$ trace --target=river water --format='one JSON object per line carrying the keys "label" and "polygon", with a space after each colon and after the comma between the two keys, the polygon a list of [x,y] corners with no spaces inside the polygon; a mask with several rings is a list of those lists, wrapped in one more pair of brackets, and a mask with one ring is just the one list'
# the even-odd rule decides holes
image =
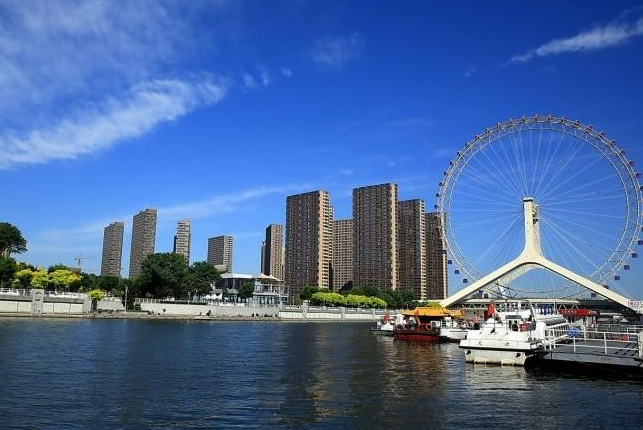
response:
{"label": "river water", "polygon": [[643,386],[640,382],[527,371],[521,368],[467,365],[457,344],[413,344],[372,336],[365,323],[224,322],[139,320],[83,320],[0,318],[0,429],[133,429],[280,428],[345,429],[482,428],[486,429],[559,428],[643,428]]}

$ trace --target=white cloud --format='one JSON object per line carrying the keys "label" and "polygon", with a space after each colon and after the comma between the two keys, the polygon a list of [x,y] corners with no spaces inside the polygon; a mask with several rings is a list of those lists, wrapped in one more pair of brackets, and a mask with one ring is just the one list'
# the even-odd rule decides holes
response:
{"label": "white cloud", "polygon": [[155,80],[134,86],[122,100],[111,98],[88,111],[78,112],[50,127],[31,131],[26,135],[6,134],[0,136],[0,170],[27,164],[35,164],[60,159],[72,159],[110,147],[125,139],[137,137],[150,131],[160,123],[175,120],[199,106],[212,104],[221,100],[226,93],[227,83],[222,79],[206,78],[189,83],[179,80]]}
{"label": "white cloud", "polygon": [[546,57],[552,55],[573,52],[594,51],[622,44],[634,37],[643,35],[643,18],[639,18],[635,23],[611,23],[603,27],[596,27],[592,29],[584,31],[572,37],[561,39],[555,39],[535,49],[531,50],[524,54],[515,56],[510,59],[509,63],[520,63],[529,61],[537,57]]}
{"label": "white cloud", "polygon": [[242,77],[243,77],[244,86],[249,89],[254,89],[257,87],[257,83],[255,79],[252,75],[248,73],[244,73]]}
{"label": "white cloud", "polygon": [[313,61],[321,65],[335,69],[341,69],[345,64],[358,58],[361,56],[362,48],[363,44],[360,35],[356,33],[347,37],[329,37],[321,39],[315,40],[310,56]]}
{"label": "white cloud", "polygon": [[472,66],[471,64],[467,66],[464,71],[464,77],[469,78],[473,76],[477,71],[477,69],[473,64]]}
{"label": "white cloud", "polygon": [[[200,106],[217,102],[222,98],[227,87],[220,78],[187,76],[175,68],[184,58],[197,52],[197,41],[204,37],[204,29],[188,21],[197,9],[203,9],[203,2],[192,2],[186,5],[169,0],[143,0],[120,2],[105,0],[35,0],[31,1],[7,0],[0,3],[0,122],[3,126],[0,132],[0,169],[61,159],[71,159],[109,147],[122,140],[139,136],[154,129],[160,123],[174,120]],[[222,11],[223,2],[207,3],[208,8],[217,13]],[[217,44],[213,34],[207,33],[212,45]]]}
{"label": "white cloud", "polygon": [[291,69],[287,68],[282,68],[280,72],[283,77],[289,78],[293,76],[293,73]]}
{"label": "white cloud", "polygon": [[[128,257],[129,249],[126,245],[131,235],[131,222],[135,209],[131,213],[96,221],[87,222],[76,227],[61,229],[52,229],[44,231],[29,241],[27,254],[30,260],[36,261],[40,264],[48,265],[58,261],[67,261],[69,254],[81,252],[94,255],[100,255],[104,227],[115,221],[125,221],[125,235],[123,268]],[[215,216],[233,213],[247,206],[249,202],[272,196],[283,196],[313,188],[311,184],[284,184],[286,185],[264,186],[251,188],[232,193],[219,195],[196,201],[175,204],[158,208],[158,218],[157,237],[176,227],[175,221],[186,218],[193,220],[210,218]],[[240,232],[241,236],[245,238],[251,235],[247,232]],[[43,254],[48,255],[46,262],[41,260]]]}

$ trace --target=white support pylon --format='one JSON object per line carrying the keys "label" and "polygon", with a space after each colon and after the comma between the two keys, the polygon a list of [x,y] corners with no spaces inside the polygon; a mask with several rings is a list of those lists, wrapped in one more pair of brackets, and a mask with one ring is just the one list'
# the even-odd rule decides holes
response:
{"label": "white support pylon", "polygon": [[[629,299],[606,288],[553,262],[547,259],[542,253],[540,237],[538,207],[534,202],[533,198],[523,198],[525,241],[524,248],[518,257],[456,293],[441,301],[441,306],[446,307],[451,306],[466,297],[502,279],[503,283],[513,280],[533,269],[539,267],[549,270],[589,290],[632,310]],[[642,309],[632,309],[640,313]]]}

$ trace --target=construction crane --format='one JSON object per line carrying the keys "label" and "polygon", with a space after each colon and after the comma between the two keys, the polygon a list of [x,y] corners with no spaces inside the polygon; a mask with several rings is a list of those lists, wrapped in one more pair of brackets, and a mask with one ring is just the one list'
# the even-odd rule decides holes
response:
{"label": "construction crane", "polygon": [[95,258],[94,256],[85,256],[79,255],[74,258],[74,259],[76,262],[77,268],[79,272],[82,272],[81,267],[81,263],[83,260]]}

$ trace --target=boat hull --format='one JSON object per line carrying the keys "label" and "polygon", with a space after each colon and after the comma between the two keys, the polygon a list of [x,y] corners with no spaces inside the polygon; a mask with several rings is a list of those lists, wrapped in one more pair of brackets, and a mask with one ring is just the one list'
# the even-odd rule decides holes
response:
{"label": "boat hull", "polygon": [[440,337],[438,331],[431,331],[409,330],[402,331],[395,331],[393,335],[396,340],[406,341],[425,342],[434,342],[439,341]]}
{"label": "boat hull", "polygon": [[535,356],[536,350],[532,349],[499,349],[483,348],[467,347],[460,345],[465,351],[465,361],[470,363],[479,364],[491,364],[517,366],[524,366],[526,362]]}
{"label": "boat hull", "polygon": [[458,342],[462,340],[466,339],[467,334],[467,330],[465,329],[453,327],[440,327],[440,338],[447,341]]}
{"label": "boat hull", "polygon": [[370,330],[373,335],[380,336],[386,336],[390,337],[394,335],[392,334],[395,333],[391,330],[384,330],[376,329],[372,329]]}

